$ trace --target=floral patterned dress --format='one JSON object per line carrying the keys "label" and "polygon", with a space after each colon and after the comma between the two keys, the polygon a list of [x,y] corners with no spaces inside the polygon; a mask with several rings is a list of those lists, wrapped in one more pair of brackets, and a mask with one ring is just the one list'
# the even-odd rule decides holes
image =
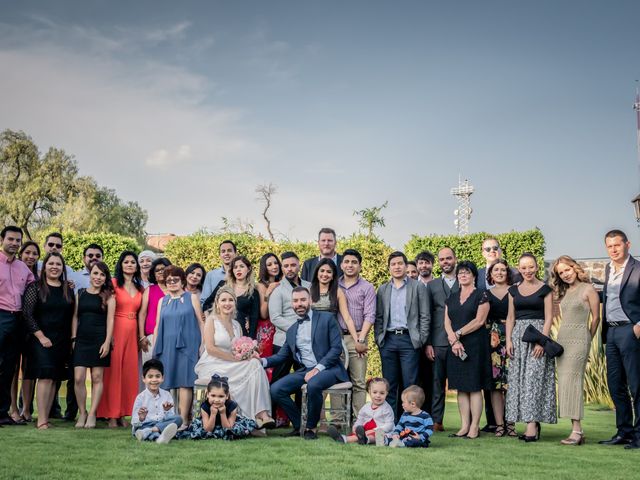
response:
{"label": "floral patterned dress", "polygon": [[501,299],[496,296],[489,290],[487,293],[487,298],[490,305],[490,310],[487,319],[486,327],[489,333],[490,339],[490,353],[492,372],[493,386],[492,390],[506,390],[508,387],[507,377],[509,360],[506,353],[506,319],[508,311],[508,293]]}
{"label": "floral patterned dress", "polygon": [[[201,416],[196,418],[186,430],[179,432],[176,438],[197,440],[204,439],[212,439],[235,440],[244,438],[250,435],[253,430],[257,429],[257,425],[255,421],[239,414],[236,416],[236,420],[234,424],[231,428],[226,428],[221,425],[220,413],[217,413],[214,429],[210,432],[206,431],[204,428]],[[225,408],[228,415],[238,408],[238,404],[229,399],[225,403]],[[206,411],[210,416],[210,406],[206,398],[201,405],[201,411]]]}

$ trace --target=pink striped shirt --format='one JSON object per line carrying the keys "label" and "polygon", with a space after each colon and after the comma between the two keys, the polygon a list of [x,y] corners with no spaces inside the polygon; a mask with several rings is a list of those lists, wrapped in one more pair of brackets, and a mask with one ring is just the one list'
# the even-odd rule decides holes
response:
{"label": "pink striped shirt", "polygon": [[[376,301],[376,294],[375,289],[372,284],[360,277],[356,283],[346,288],[344,282],[344,277],[339,278],[339,286],[346,295],[348,309],[357,331],[360,331],[365,321],[373,325],[375,323]],[[338,313],[338,320],[340,325],[343,330],[348,329],[342,316]]]}
{"label": "pink striped shirt", "polygon": [[22,296],[28,284],[32,283],[35,279],[33,274],[26,264],[15,257],[11,262],[4,252],[0,250],[0,310],[4,310],[13,312],[22,310]]}

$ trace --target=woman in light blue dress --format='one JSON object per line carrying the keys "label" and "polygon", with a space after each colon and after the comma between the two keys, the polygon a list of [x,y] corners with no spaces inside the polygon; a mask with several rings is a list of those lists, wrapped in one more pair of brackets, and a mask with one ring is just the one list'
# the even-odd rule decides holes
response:
{"label": "woman in light blue dress", "polygon": [[165,390],[174,389],[179,389],[179,412],[183,420],[183,426],[188,426],[193,392],[193,387],[196,377],[194,368],[198,360],[202,341],[202,313],[199,300],[196,296],[184,291],[186,284],[186,276],[183,270],[179,267],[171,265],[165,268],[164,276],[168,293],[159,301],[156,325],[154,333],[155,342],[153,356],[164,364],[164,380],[162,386]]}

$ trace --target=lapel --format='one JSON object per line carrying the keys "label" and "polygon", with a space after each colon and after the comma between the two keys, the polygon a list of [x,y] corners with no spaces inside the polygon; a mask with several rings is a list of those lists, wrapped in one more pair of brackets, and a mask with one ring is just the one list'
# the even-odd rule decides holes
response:
{"label": "lapel", "polygon": [[392,284],[392,280],[382,286],[383,290],[383,303],[384,307],[383,324],[383,329],[386,331],[389,319],[390,319],[391,292]]}
{"label": "lapel", "polygon": [[448,298],[451,292],[449,291],[451,290],[445,280],[444,276],[443,275],[440,279],[440,280],[442,284],[443,290],[445,294],[445,297]]}
{"label": "lapel", "polygon": [[315,333],[318,327],[319,319],[318,321],[319,314],[315,312],[312,314],[311,321],[311,336],[312,350],[314,345],[314,340],[316,337]]}
{"label": "lapel", "polygon": [[623,275],[622,281],[621,282],[620,293],[622,293],[622,291],[628,281],[633,269],[635,266],[635,259],[632,258],[634,257],[629,256],[629,259]]}
{"label": "lapel", "polygon": [[297,351],[296,342],[298,327],[299,325],[297,321],[289,328],[288,332],[291,331],[291,334],[287,335],[287,341],[289,342],[289,346],[294,360],[298,361],[297,355]]}
{"label": "lapel", "polygon": [[407,320],[408,320],[410,308],[414,293],[414,289],[412,283],[409,278],[408,280],[407,278],[406,289],[406,310]]}

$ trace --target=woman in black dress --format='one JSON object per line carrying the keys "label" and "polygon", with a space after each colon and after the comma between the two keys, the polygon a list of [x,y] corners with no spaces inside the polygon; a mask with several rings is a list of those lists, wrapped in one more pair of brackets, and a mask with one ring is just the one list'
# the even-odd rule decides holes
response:
{"label": "woman in black dress", "polygon": [[231,262],[226,274],[225,280],[220,282],[215,288],[207,299],[203,303],[203,312],[208,311],[211,307],[218,291],[222,286],[227,285],[233,289],[237,297],[236,314],[235,320],[240,324],[244,336],[248,336],[255,340],[257,336],[257,327],[260,314],[260,295],[255,282],[252,266],[247,257],[243,256],[236,256]]}
{"label": "woman in black dress", "polygon": [[[76,296],[76,306],[72,326],[73,358],[75,389],[75,393],[80,414],[75,428],[95,428],[96,422],[96,413],[103,391],[103,380],[104,368],[110,365],[110,354],[114,323],[115,303],[114,291],[108,267],[102,262],[98,262],[91,266],[90,275],[90,286],[86,289],[80,289]],[[88,413],[86,407],[86,380],[87,368],[91,368],[91,406]]]}
{"label": "woman in black dress", "polygon": [[490,308],[486,325],[489,336],[492,374],[491,403],[496,424],[495,436],[500,437],[507,436],[516,436],[515,424],[511,423],[505,424],[505,394],[508,384],[507,380],[508,362],[506,351],[506,320],[509,306],[508,291],[509,286],[513,283],[512,272],[507,262],[503,259],[498,259],[488,267],[486,282],[488,287],[487,298]]}
{"label": "woman in black dress", "polygon": [[479,425],[483,404],[482,390],[491,388],[491,375],[489,349],[489,340],[484,327],[489,310],[489,304],[486,297],[486,292],[475,288],[477,269],[474,264],[468,261],[462,261],[457,265],[456,274],[460,289],[452,293],[446,302],[445,315],[445,327],[450,345],[447,356],[447,367],[449,388],[457,390],[457,399],[461,420],[461,430],[449,436],[476,439],[479,435]]}
{"label": "woman in black dress", "polygon": [[49,428],[49,413],[55,393],[55,382],[67,380],[66,368],[70,359],[71,345],[71,326],[74,309],[74,299],[73,292],[66,279],[66,267],[62,256],[56,252],[51,252],[44,258],[41,276],[38,281],[28,286],[24,294],[23,313],[29,330],[32,334],[29,340],[25,378],[37,381],[37,389],[38,429],[45,429]]}

